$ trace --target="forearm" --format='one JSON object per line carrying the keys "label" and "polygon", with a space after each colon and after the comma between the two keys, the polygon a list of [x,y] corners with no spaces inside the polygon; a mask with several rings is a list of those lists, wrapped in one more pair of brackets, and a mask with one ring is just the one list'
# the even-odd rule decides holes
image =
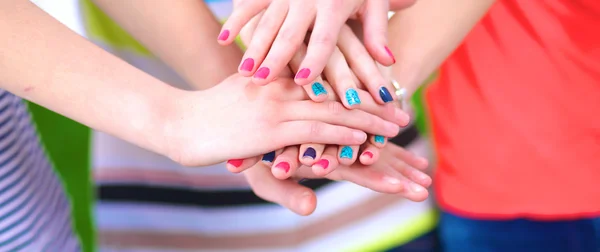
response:
{"label": "forearm", "polygon": [[391,19],[389,25],[389,32],[390,50],[401,60],[393,66],[393,77],[406,88],[410,96],[426,79],[458,46],[471,29],[481,18],[493,4],[495,0],[418,0],[415,5],[394,15]]}
{"label": "forearm", "polygon": [[0,87],[91,127],[109,133],[143,147],[164,154],[162,137],[164,136],[162,127],[165,118],[169,113],[169,106],[164,101],[183,92],[164,84],[113,56],[77,35],[45,13],[27,0],[1,0],[0,5],[0,33],[5,35],[0,41]]}
{"label": "forearm", "polygon": [[183,77],[196,88],[203,89],[211,87],[237,71],[237,67],[243,53],[237,46],[220,46],[217,42],[217,37],[220,30],[220,25],[206,5],[202,1],[194,0],[179,0],[175,1],[163,0],[156,1],[138,0],[94,0],[94,2],[133,36]]}

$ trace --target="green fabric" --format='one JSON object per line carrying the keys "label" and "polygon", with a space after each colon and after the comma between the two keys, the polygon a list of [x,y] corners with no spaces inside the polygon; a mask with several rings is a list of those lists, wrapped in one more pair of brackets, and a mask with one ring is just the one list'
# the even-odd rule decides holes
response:
{"label": "green fabric", "polygon": [[35,104],[30,103],[28,104],[42,141],[49,156],[64,185],[70,200],[75,231],[80,239],[83,251],[87,252],[91,252],[95,251],[95,230],[93,224],[92,210],[94,197],[90,173],[90,150],[91,132],[89,128],[46,109]]}
{"label": "green fabric", "polygon": [[429,77],[425,82],[425,84],[420,87],[413,95],[411,99],[411,102],[415,110],[416,115],[415,116],[415,123],[417,127],[421,134],[428,136],[430,128],[429,127],[429,119],[428,121],[429,116],[427,113],[425,97],[424,98],[425,91],[428,85],[434,81],[438,76],[437,72]]}

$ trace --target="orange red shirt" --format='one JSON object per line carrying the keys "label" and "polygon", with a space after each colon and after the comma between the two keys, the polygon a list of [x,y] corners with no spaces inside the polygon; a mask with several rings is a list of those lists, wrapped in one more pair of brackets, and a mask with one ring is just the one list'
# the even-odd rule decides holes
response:
{"label": "orange red shirt", "polygon": [[527,217],[541,219],[570,218],[600,215],[600,1],[594,0],[499,0],[476,26],[461,45],[442,66],[438,81],[429,88],[427,95],[438,162],[435,180],[438,200],[445,210],[473,217],[490,218]]}

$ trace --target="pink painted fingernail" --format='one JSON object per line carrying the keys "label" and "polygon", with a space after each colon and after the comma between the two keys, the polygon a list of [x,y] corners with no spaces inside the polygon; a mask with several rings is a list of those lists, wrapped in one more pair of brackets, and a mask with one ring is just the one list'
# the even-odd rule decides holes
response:
{"label": "pink painted fingernail", "polygon": [[386,46],[385,45],[385,49],[388,55],[392,58],[394,64],[395,62],[396,64],[396,60],[393,54],[390,49]]}
{"label": "pink painted fingernail", "polygon": [[244,160],[242,159],[230,159],[232,160],[228,160],[227,163],[232,165],[237,168],[242,164]]}
{"label": "pink painted fingernail", "polygon": [[270,73],[270,69],[267,67],[262,67],[258,69],[254,76],[256,78],[262,79],[266,79]]}
{"label": "pink painted fingernail", "polygon": [[367,151],[362,154],[370,158],[373,158],[373,153],[368,151]]}
{"label": "pink painted fingernail", "polygon": [[230,31],[228,30],[223,30],[218,37],[218,40],[223,41],[227,40],[230,34]]}
{"label": "pink painted fingernail", "polygon": [[295,78],[298,79],[304,79],[308,77],[311,73],[311,70],[307,68],[302,68],[304,69],[299,70],[296,75]]}
{"label": "pink painted fingernail", "polygon": [[290,169],[290,164],[287,162],[281,162],[279,163],[275,166],[276,168],[281,169],[285,171],[285,173],[288,173]]}
{"label": "pink painted fingernail", "polygon": [[246,58],[242,63],[240,67],[240,70],[245,71],[252,71],[252,70],[254,66],[254,60],[251,58]]}
{"label": "pink painted fingernail", "polygon": [[321,166],[323,169],[327,169],[329,165],[329,161],[326,159],[322,159],[320,160],[313,165]]}

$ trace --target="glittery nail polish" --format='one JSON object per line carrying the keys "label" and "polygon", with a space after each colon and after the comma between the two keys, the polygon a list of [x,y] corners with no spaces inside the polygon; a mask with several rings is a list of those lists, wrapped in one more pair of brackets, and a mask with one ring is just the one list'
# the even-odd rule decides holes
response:
{"label": "glittery nail polish", "polygon": [[345,93],[345,97],[347,101],[349,106],[360,104],[361,102],[361,101],[356,90],[352,88],[349,88]]}
{"label": "glittery nail polish", "polygon": [[380,135],[376,135],[374,136],[374,140],[377,144],[378,143],[384,144],[385,142],[385,137],[384,137]]}
{"label": "glittery nail polish", "polygon": [[327,91],[326,90],[322,84],[318,82],[314,82],[311,86],[313,92],[315,96],[323,95],[327,95]]}
{"label": "glittery nail polish", "polygon": [[349,146],[343,146],[340,152],[340,158],[343,158],[352,159],[353,155],[353,151],[351,147]]}

